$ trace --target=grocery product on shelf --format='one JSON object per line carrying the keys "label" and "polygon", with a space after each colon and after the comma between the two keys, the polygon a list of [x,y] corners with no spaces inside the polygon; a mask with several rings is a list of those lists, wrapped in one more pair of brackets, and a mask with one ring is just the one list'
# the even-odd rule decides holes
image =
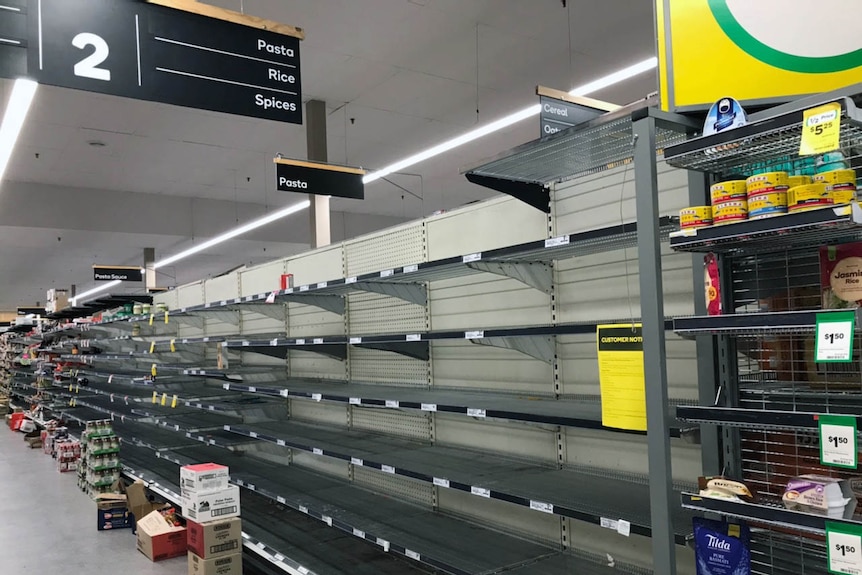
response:
{"label": "grocery product on shelf", "polygon": [[856,506],[856,499],[848,481],[815,474],[807,474],[792,478],[787,484],[782,499],[786,508],[836,518],[851,518]]}
{"label": "grocery product on shelf", "polygon": [[713,224],[713,214],[711,206],[696,206],[683,209],[680,212],[680,226],[684,229],[694,229],[709,226]]}
{"label": "grocery product on shelf", "polygon": [[716,521],[695,517],[693,521],[696,558],[696,575],[751,575],[750,531],[746,524],[734,524],[722,521]]}
{"label": "grocery product on shelf", "polygon": [[819,250],[820,282],[822,309],[839,309],[859,307],[862,302],[862,242],[823,246]]}
{"label": "grocery product on shelf", "polygon": [[811,184],[797,186],[788,190],[787,194],[788,210],[791,213],[810,210],[828,206],[833,204],[832,197],[825,183],[813,183]]}
{"label": "grocery product on shelf", "polygon": [[748,220],[748,204],[746,200],[734,200],[732,201],[724,202],[713,206],[713,219],[714,225],[719,225]]}

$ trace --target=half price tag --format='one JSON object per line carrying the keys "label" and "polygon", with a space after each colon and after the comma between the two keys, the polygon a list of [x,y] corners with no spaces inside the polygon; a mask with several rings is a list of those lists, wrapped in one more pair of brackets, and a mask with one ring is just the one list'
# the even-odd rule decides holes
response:
{"label": "half price tag", "polygon": [[827,562],[830,573],[848,575],[862,575],[862,528],[856,526],[831,522],[826,521]]}
{"label": "half price tag", "polygon": [[835,102],[806,110],[803,115],[803,127],[799,155],[803,156],[821,154],[835,150],[840,147],[841,105]]}
{"label": "half price tag", "polygon": [[855,312],[849,311],[840,313],[818,314],[816,318],[815,362],[852,362],[852,352],[855,321]]}
{"label": "half price tag", "polygon": [[820,415],[818,419],[820,439],[820,460],[821,464],[835,467],[856,469],[858,465],[857,425],[855,416],[829,415]]}

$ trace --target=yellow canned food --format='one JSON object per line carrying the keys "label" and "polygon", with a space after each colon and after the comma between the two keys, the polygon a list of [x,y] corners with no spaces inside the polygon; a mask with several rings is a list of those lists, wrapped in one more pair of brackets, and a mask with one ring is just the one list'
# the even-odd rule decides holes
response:
{"label": "yellow canned food", "polygon": [[748,216],[748,205],[746,200],[735,200],[726,202],[713,206],[713,221],[715,225],[725,224],[734,222],[747,220]]}
{"label": "yellow canned food", "polygon": [[833,204],[833,198],[825,183],[813,183],[792,188],[788,192],[788,208],[790,212],[803,211],[809,209],[814,209]]}
{"label": "yellow canned food", "polygon": [[737,199],[745,199],[747,196],[747,190],[746,181],[742,180],[733,180],[714,184],[710,187],[712,204],[714,205]]}
{"label": "yellow canned food", "polygon": [[829,192],[834,204],[846,204],[854,202],[856,198],[856,191],[855,186],[851,188],[827,186]]}
{"label": "yellow canned food", "polygon": [[788,177],[788,186],[792,188],[793,187],[812,183],[812,179],[810,176],[802,175],[796,175]]}
{"label": "yellow canned food", "polygon": [[747,190],[748,194],[751,195],[757,192],[765,192],[774,190],[778,188],[785,188],[789,187],[789,176],[787,172],[769,172],[752,176],[746,180]]}
{"label": "yellow canned food", "polygon": [[852,169],[840,169],[816,174],[813,178],[813,183],[823,183],[830,186],[847,186],[852,185],[855,190],[856,184],[856,172]]}
{"label": "yellow canned food", "polygon": [[711,206],[695,206],[680,210],[680,225],[682,229],[694,229],[709,226],[713,224],[713,210]]}
{"label": "yellow canned food", "polygon": [[748,201],[749,219],[759,219],[765,217],[787,214],[787,193],[782,191],[780,192],[770,192],[749,196]]}

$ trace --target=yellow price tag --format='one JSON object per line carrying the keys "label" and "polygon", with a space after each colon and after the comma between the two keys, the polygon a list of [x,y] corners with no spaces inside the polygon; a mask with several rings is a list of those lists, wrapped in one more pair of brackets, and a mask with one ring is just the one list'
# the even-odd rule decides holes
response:
{"label": "yellow price tag", "polygon": [[76,385],[75,392],[76,394],[79,393],[80,389],[80,385]]}
{"label": "yellow price tag", "polygon": [[149,324],[151,327],[154,323],[154,319],[155,317],[152,313],[149,318]]}
{"label": "yellow price tag", "polygon": [[174,394],[172,400],[171,404],[171,408],[176,408],[178,400],[178,398],[176,394]]}
{"label": "yellow price tag", "polygon": [[175,339],[171,339],[170,342],[170,350],[173,354],[174,353],[176,352]]}
{"label": "yellow price tag", "polygon": [[73,385],[70,381],[69,390],[70,394],[73,390]]}
{"label": "yellow price tag", "polygon": [[169,312],[166,310],[164,314],[164,323],[167,324],[169,323]]}
{"label": "yellow price tag", "polygon": [[156,341],[152,341],[150,347],[149,352],[150,354],[154,353],[155,348],[156,344]]}
{"label": "yellow price tag", "polygon": [[153,404],[157,403],[158,398],[158,394],[155,390],[153,393],[152,402]]}
{"label": "yellow price tag", "polygon": [[841,108],[840,103],[831,103],[806,110],[803,115],[803,127],[799,155],[803,156],[821,154],[840,148]]}
{"label": "yellow price tag", "polygon": [[74,398],[70,398],[69,403],[70,408],[73,404]]}
{"label": "yellow price tag", "polygon": [[163,393],[161,400],[161,406],[165,406],[167,402],[167,394],[165,393]]}
{"label": "yellow price tag", "polygon": [[151,374],[153,377],[157,376],[157,364],[153,363],[151,369]]}

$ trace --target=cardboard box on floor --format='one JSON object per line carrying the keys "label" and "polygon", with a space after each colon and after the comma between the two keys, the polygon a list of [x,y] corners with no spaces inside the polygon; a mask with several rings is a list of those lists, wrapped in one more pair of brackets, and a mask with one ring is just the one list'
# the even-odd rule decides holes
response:
{"label": "cardboard box on floor", "polygon": [[188,550],[204,560],[242,552],[242,531],[240,518],[223,519],[204,523],[199,523],[189,520],[187,524]]}
{"label": "cardboard box on floor", "polygon": [[97,530],[101,531],[106,530],[132,528],[132,523],[131,514],[128,507],[127,498],[124,494],[114,493],[116,494],[101,494],[95,497],[97,508]]}
{"label": "cardboard box on floor", "polygon": [[142,481],[137,481],[127,486],[125,490],[129,510],[137,521],[145,517],[155,511],[170,507],[170,505],[163,503],[156,503],[150,502],[147,496],[146,486]]}
{"label": "cardboard box on floor", "polygon": [[188,571],[189,575],[242,575],[242,552],[216,558],[208,559],[203,559],[191,552],[188,555]]}
{"label": "cardboard box on floor", "polygon": [[137,521],[137,549],[154,562],[181,556],[187,553],[187,531],[185,527],[177,527],[168,523],[159,511],[154,511]]}

